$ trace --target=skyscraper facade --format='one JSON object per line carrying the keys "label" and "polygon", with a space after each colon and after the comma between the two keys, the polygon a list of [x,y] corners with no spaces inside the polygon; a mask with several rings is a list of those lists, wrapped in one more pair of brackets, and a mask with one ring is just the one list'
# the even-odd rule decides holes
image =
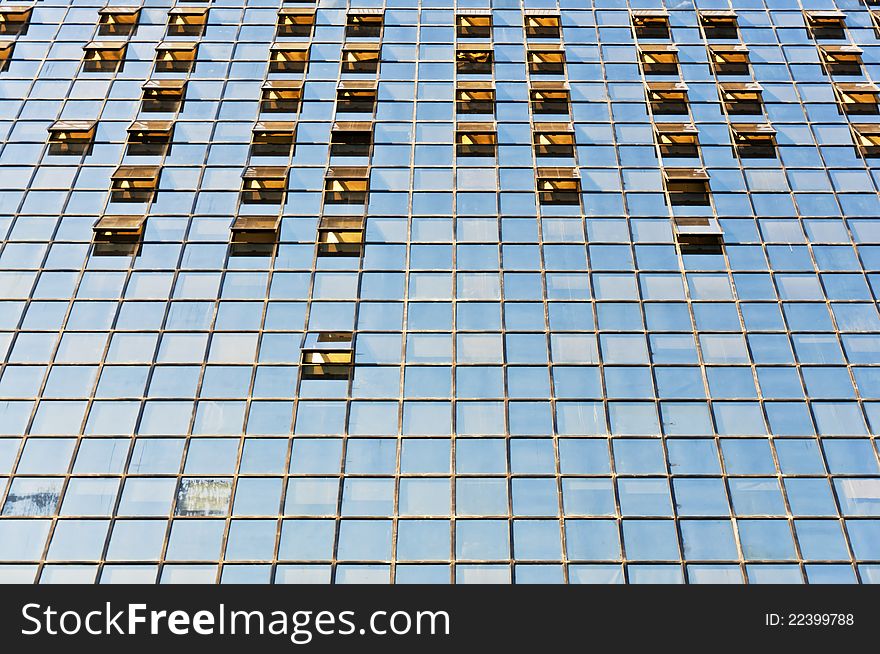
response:
{"label": "skyscraper facade", "polygon": [[30,3],[3,1],[0,17],[0,581],[30,583],[880,583],[880,196],[880,4],[875,0],[150,0],[40,0]]}

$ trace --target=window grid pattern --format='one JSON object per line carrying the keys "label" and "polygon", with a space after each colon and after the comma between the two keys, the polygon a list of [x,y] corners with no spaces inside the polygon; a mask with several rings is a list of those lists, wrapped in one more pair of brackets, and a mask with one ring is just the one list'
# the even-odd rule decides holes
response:
{"label": "window grid pattern", "polygon": [[[880,123],[876,114],[842,112],[834,83],[868,83],[877,78],[878,37],[868,8],[852,0],[836,0],[845,17],[845,40],[807,31],[804,12],[828,6],[733,2],[739,40],[708,38],[696,12],[721,6],[668,7],[669,39],[636,39],[629,10],[664,8],[661,2],[583,4],[579,2],[318,2],[310,36],[277,36],[279,1],[147,2],[132,33],[107,38],[98,32],[98,4],[47,0],[32,11],[0,76],[0,295],[0,580],[34,582],[304,582],[871,583],[880,580],[880,469],[875,438],[880,420],[880,275],[876,159],[856,150],[852,125]],[[300,378],[301,349],[319,334],[353,332],[354,363],[348,380]],[[317,243],[321,218],[365,217],[362,256],[322,257]],[[92,242],[92,226],[101,216],[146,214],[143,236],[130,250],[101,253]],[[229,228],[236,215],[281,215],[277,242],[264,251],[230,248]],[[121,166],[160,166],[159,184],[149,203],[114,202],[109,178]],[[242,174],[248,166],[279,166],[288,174],[282,203],[242,203]],[[670,203],[663,170],[684,166],[708,171],[710,205]],[[718,220],[725,245],[720,253],[691,254],[676,247],[676,224],[695,217]],[[53,154],[45,131],[57,120],[97,121],[93,146],[84,154]],[[731,123],[767,121],[776,131],[776,157],[745,158],[732,144]],[[129,153],[127,130],[135,120],[173,120],[172,145],[160,156]],[[369,184],[364,205],[327,203],[326,179],[344,166],[367,166]],[[654,132],[654,122],[692,122],[699,132],[697,158],[662,156]],[[265,120],[295,122],[296,143],[287,157],[253,154],[254,125]],[[333,121],[373,121],[369,156],[329,155]],[[495,157],[456,155],[455,123],[491,123],[497,134]],[[762,87],[762,116],[728,116],[718,84],[755,81]],[[652,115],[645,84],[672,79],[688,86],[686,115]],[[571,123],[575,156],[540,157],[532,145],[537,124]],[[579,186],[576,204],[543,203],[537,181],[547,168],[574,170]],[[173,112],[143,111],[142,85],[160,79],[186,79],[184,99]],[[260,112],[261,88],[273,79],[304,80],[297,112]],[[159,72],[154,67],[156,45],[164,41],[198,42],[196,63],[188,73]],[[455,87],[468,80],[494,84],[494,114],[455,114]],[[379,80],[371,113],[339,113],[336,88],[345,80]],[[547,81],[565,82],[571,94],[569,115],[535,114],[528,89]],[[707,43],[747,43],[748,75],[722,75],[709,63]],[[125,40],[125,61],[114,71],[83,71],[83,44]],[[822,63],[817,45],[844,42],[862,48],[859,75],[839,74]],[[638,44],[676,44],[677,76],[649,74],[638,62]],[[382,43],[378,73],[347,73],[341,64],[344,44]],[[310,44],[303,73],[269,72],[269,49],[278,42]],[[349,10],[384,9],[380,39],[345,36]],[[463,73],[454,62],[460,44],[488,44],[492,75]],[[174,35],[167,28],[171,8],[209,7],[201,34]],[[525,38],[525,16],[533,10],[559,11],[561,37]],[[490,38],[456,37],[456,14],[492,9]],[[565,51],[562,73],[528,69],[527,49],[557,44]]]}

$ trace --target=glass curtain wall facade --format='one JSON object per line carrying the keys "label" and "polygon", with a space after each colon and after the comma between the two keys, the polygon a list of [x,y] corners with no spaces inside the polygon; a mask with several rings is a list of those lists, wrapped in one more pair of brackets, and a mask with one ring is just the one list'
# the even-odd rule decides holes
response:
{"label": "glass curtain wall facade", "polygon": [[872,0],[558,0],[247,0],[111,2],[100,0],[3,1],[0,20],[0,582],[511,583],[873,583],[880,581],[880,466],[875,436],[880,427],[880,113],[880,5]]}

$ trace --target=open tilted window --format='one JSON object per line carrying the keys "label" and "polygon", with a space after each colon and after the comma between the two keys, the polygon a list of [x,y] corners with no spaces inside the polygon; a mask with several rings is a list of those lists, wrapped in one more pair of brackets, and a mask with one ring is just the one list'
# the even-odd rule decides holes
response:
{"label": "open tilted window", "polygon": [[681,82],[646,82],[646,92],[651,112],[656,115],[688,114],[688,101],[687,86]]}
{"label": "open tilted window", "polygon": [[0,6],[0,34],[5,35],[20,35],[26,33],[30,22],[33,6],[31,5],[19,5],[9,4]]}
{"label": "open tilted window", "polygon": [[682,254],[721,254],[723,250],[723,232],[717,220],[713,217],[681,216],[676,216],[674,222],[676,241]]}
{"label": "open tilted window", "polygon": [[876,157],[880,156],[880,124],[874,123],[851,123],[851,127],[857,152],[864,157]]}
{"label": "open tilted window", "polygon": [[569,123],[545,122],[535,122],[533,136],[533,145],[536,157],[540,158],[547,157],[575,157],[575,142],[573,126]]}
{"label": "open tilted window", "polygon": [[655,135],[661,156],[665,158],[695,158],[699,156],[699,148],[698,131],[695,125],[688,123],[654,123]]}
{"label": "open tilted window", "polygon": [[870,82],[844,83],[834,83],[834,88],[838,103],[839,111],[844,114],[878,114],[878,95],[880,95],[880,88]]}
{"label": "open tilted window", "polygon": [[191,72],[195,61],[197,57],[198,47],[198,42],[187,42],[168,41],[157,44],[154,68],[155,72],[162,72],[185,73]]}
{"label": "open tilted window", "polygon": [[139,253],[142,245],[144,227],[146,220],[146,214],[137,214],[135,215],[107,215],[100,218],[93,226],[92,248],[92,255],[97,257],[108,256],[118,257],[135,255]]}
{"label": "open tilted window", "polygon": [[161,170],[160,166],[136,165],[125,165],[117,168],[111,177],[111,201],[116,202],[133,202],[142,203],[151,201],[158,187]]}
{"label": "open tilted window", "polygon": [[487,39],[492,37],[492,15],[491,10],[471,10],[456,14],[456,36],[459,38],[480,38]]}
{"label": "open tilted window", "polygon": [[369,157],[373,142],[373,123],[369,121],[337,121],[332,125],[330,149],[331,156],[346,156]]}
{"label": "open tilted window", "polygon": [[671,205],[676,206],[689,205],[704,206],[710,204],[710,195],[709,176],[703,168],[671,168],[667,167],[662,170],[668,198]]}
{"label": "open tilted window", "polygon": [[49,139],[49,153],[55,155],[84,155],[90,153],[94,142],[97,121],[60,120],[54,123],[48,127]]}
{"label": "open tilted window", "polygon": [[559,39],[561,36],[561,31],[560,12],[557,10],[541,9],[526,9],[524,12],[524,23],[526,38],[542,38]]}
{"label": "open tilted window", "polygon": [[733,143],[737,154],[742,158],[773,158],[777,156],[776,147],[776,130],[768,123],[732,123],[731,128]]}
{"label": "open tilted window", "polygon": [[720,97],[725,110],[729,115],[751,115],[763,113],[763,106],[762,87],[754,82],[737,83],[733,82],[722,82],[718,84]]}
{"label": "open tilted window", "polygon": [[742,44],[709,44],[708,47],[710,63],[716,75],[745,75],[749,73],[749,67],[750,61],[748,47]]}
{"label": "open tilted window", "polygon": [[302,73],[305,71],[309,56],[309,51],[310,47],[308,43],[284,43],[276,42],[270,47],[269,70],[270,73]]}
{"label": "open tilted window", "polygon": [[126,41],[93,41],[83,46],[84,53],[83,66],[84,70],[90,72],[114,72],[120,70],[124,62],[127,45]]}
{"label": "open tilted window", "polygon": [[245,215],[236,217],[231,226],[231,241],[233,245],[256,244],[273,244],[277,241],[281,222],[280,216],[274,215]]}
{"label": "open tilted window", "polygon": [[300,104],[303,84],[301,80],[270,80],[263,85],[261,91],[261,103],[260,108],[262,112],[271,113],[295,113],[298,109]]}
{"label": "open tilted window", "polygon": [[164,156],[170,149],[174,126],[174,122],[169,120],[139,120],[132,123],[127,129],[127,153],[134,156]]}
{"label": "open tilted window", "polygon": [[134,34],[136,30],[141,10],[141,7],[133,6],[106,6],[99,10],[98,30],[98,34],[102,36],[126,36]]}
{"label": "open tilted window", "polygon": [[290,156],[294,149],[296,138],[296,123],[291,121],[258,121],[255,125],[252,132],[251,155],[256,156],[279,156],[286,157]]}
{"label": "open tilted window", "polygon": [[456,125],[456,154],[460,157],[495,157],[497,149],[497,134],[495,124],[478,122],[474,123],[461,122]]}
{"label": "open tilted window", "polygon": [[96,243],[130,243],[140,241],[143,235],[143,231],[147,216],[140,214],[136,215],[105,215],[98,220],[93,227],[93,238]]}
{"label": "open tilted window", "polygon": [[149,112],[173,112],[179,110],[183,105],[186,87],[186,80],[148,80],[142,87],[142,110]]}
{"label": "open tilted window", "polygon": [[345,34],[346,38],[362,38],[377,39],[381,37],[383,22],[384,10],[377,8],[364,8],[362,9],[352,9],[348,11]]}
{"label": "open tilted window", "polygon": [[575,205],[580,204],[580,193],[581,189],[580,180],[577,169],[569,167],[538,167],[537,172],[537,187],[540,204]]}
{"label": "open tilted window", "polygon": [[337,112],[346,113],[373,113],[376,104],[377,94],[377,82],[364,80],[342,80],[337,88]]}
{"label": "open tilted window", "polygon": [[862,49],[857,46],[849,44],[845,45],[826,45],[820,44],[818,47],[820,58],[826,69],[830,74],[845,75],[860,75],[862,63]]}
{"label": "open tilted window", "polygon": [[631,11],[631,20],[636,37],[640,39],[665,39],[670,37],[669,16],[668,11],[664,9],[635,9]]}
{"label": "open tilted window", "polygon": [[276,27],[276,36],[281,37],[298,37],[307,38],[312,35],[315,19],[316,9],[311,7],[282,7],[278,12]]}
{"label": "open tilted window", "polygon": [[12,59],[15,43],[13,40],[2,39],[0,42],[0,72],[7,70]]}
{"label": "open tilted window", "polygon": [[243,185],[242,183],[241,202],[248,204],[283,204],[285,194],[287,186],[288,168],[284,166],[248,166],[242,175]]}
{"label": "open tilted window", "polygon": [[325,177],[324,204],[361,205],[366,205],[369,188],[369,172],[367,167],[361,166],[336,166],[329,168]]}
{"label": "open tilted window", "polygon": [[207,23],[208,7],[175,7],[168,11],[168,23],[167,32],[169,36],[183,36],[198,37],[203,35]]}
{"label": "open tilted window", "polygon": [[646,75],[677,75],[679,71],[678,48],[672,45],[666,44],[639,44],[638,49],[639,60]]}
{"label": "open tilted window", "polygon": [[494,114],[495,110],[495,92],[494,85],[490,82],[459,82],[456,87],[456,112],[460,114]]}
{"label": "open tilted window", "polygon": [[558,114],[570,115],[570,92],[566,83],[558,82],[532,81],[529,89],[532,112],[537,115]]}
{"label": "open tilted window", "polygon": [[699,22],[707,39],[735,39],[739,38],[738,31],[738,25],[736,12],[732,10],[704,10],[698,12]]}
{"label": "open tilted window", "polygon": [[354,353],[352,345],[353,337],[352,332],[312,332],[306,334],[305,343],[301,353],[301,375],[303,379],[348,380],[353,366]]}
{"label": "open tilted window", "polygon": [[805,10],[804,13],[805,24],[810,35],[815,39],[846,39],[846,25],[845,21],[846,15],[842,11],[834,9],[835,10]]}
{"label": "open tilted window", "polygon": [[493,52],[490,46],[478,44],[466,44],[458,43],[456,51],[456,69],[459,74],[492,74],[493,66]]}
{"label": "open tilted window", "polygon": [[342,54],[341,71],[347,73],[358,73],[373,74],[377,72],[380,60],[381,48],[381,44],[377,43],[363,42],[345,43],[342,49]]}
{"label": "open tilted window", "polygon": [[364,233],[364,217],[323,216],[320,221],[318,229],[318,243],[317,256],[322,257],[328,256],[339,257],[360,257],[363,251]]}
{"label": "open tilted window", "polygon": [[533,75],[563,75],[565,72],[565,51],[561,45],[553,44],[547,44],[545,45],[531,45],[527,47],[526,57],[529,73]]}

